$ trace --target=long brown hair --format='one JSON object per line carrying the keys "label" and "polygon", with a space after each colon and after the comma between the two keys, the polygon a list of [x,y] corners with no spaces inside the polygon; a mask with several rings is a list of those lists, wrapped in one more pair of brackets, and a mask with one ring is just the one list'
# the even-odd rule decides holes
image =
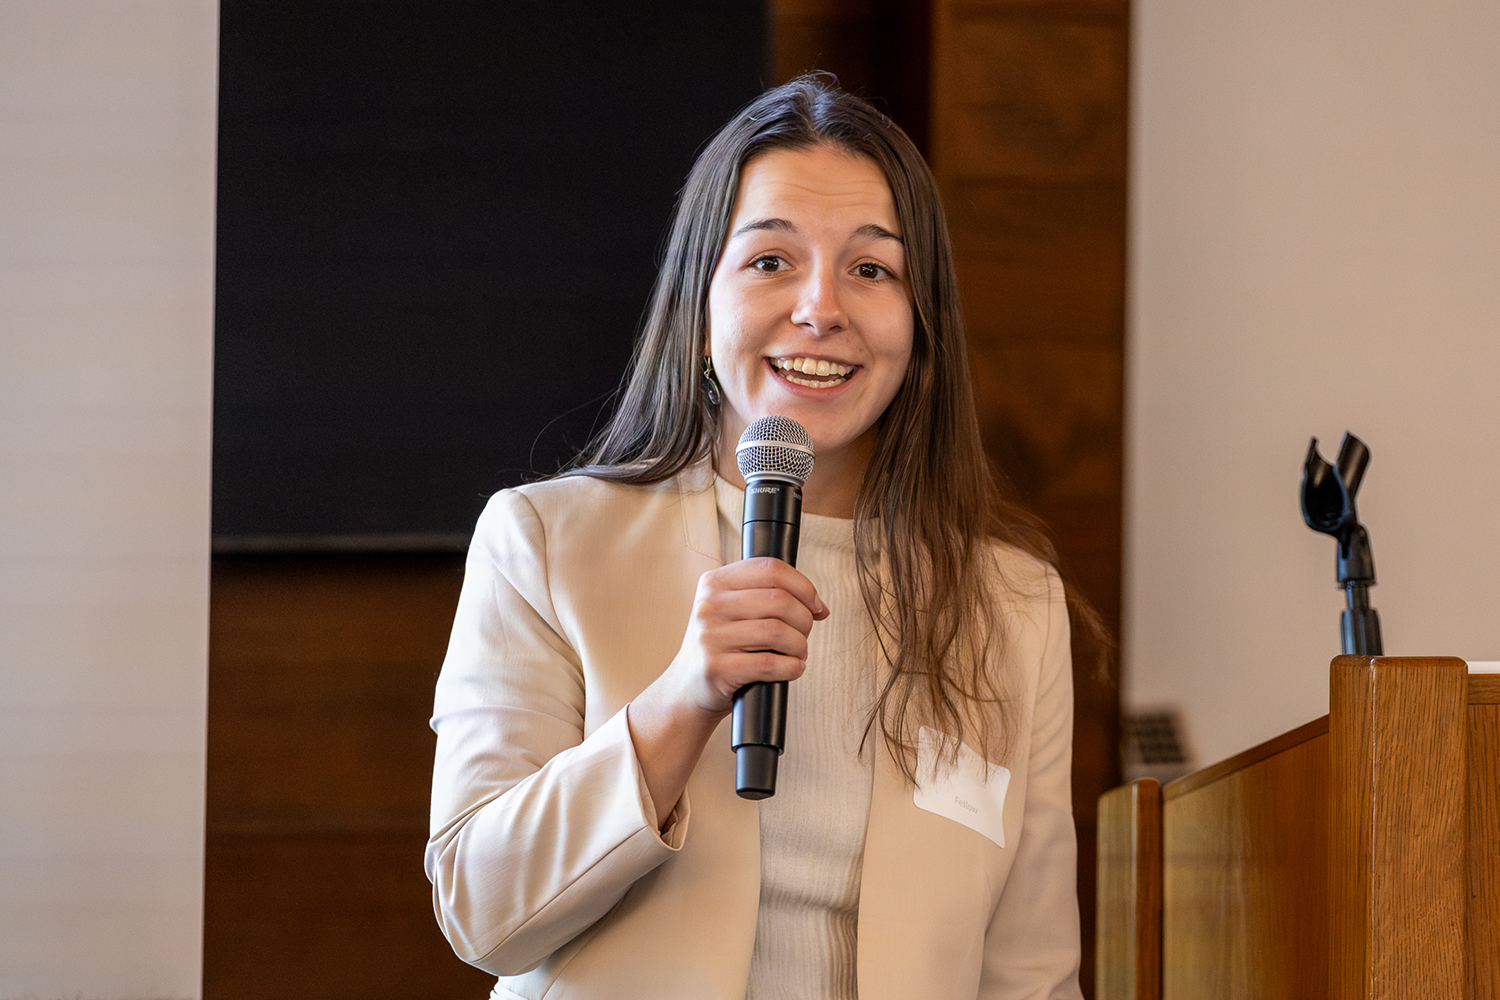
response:
{"label": "long brown hair", "polygon": [[[925,724],[975,746],[988,760],[999,760],[1008,744],[1005,679],[987,668],[987,653],[1004,639],[989,550],[996,540],[1054,564],[1056,553],[1036,519],[1003,495],[984,454],[971,388],[967,348],[945,215],[932,173],[910,139],[882,113],[819,76],[805,76],[768,91],[749,104],[710,141],[691,170],[675,211],[664,259],[618,405],[606,426],[567,472],[638,484],[660,482],[716,454],[720,415],[705,394],[700,373],[708,327],[708,288],[725,242],[742,171],[750,160],[769,151],[829,144],[878,164],[890,187],[902,229],[914,315],[913,346],[905,380],[881,420],[878,440],[859,493],[855,514],[856,558],[863,598],[892,669],[867,724],[867,736],[877,725],[903,773],[915,779],[917,730]],[[1078,606],[1090,631],[1102,632],[1091,608]]]}

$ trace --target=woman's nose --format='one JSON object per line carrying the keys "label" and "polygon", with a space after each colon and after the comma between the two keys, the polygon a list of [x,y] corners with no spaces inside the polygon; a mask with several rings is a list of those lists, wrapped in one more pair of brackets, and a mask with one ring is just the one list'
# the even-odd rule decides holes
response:
{"label": "woman's nose", "polygon": [[805,276],[798,289],[798,296],[791,317],[792,321],[814,335],[821,336],[844,329],[848,323],[837,275],[831,267],[812,267],[804,272]]}

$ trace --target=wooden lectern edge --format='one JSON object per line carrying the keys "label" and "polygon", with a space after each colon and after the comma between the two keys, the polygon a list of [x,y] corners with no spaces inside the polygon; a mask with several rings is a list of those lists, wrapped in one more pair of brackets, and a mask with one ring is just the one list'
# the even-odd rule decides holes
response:
{"label": "wooden lectern edge", "polygon": [[1466,662],[1456,657],[1394,657],[1340,656],[1330,664],[1330,702],[1334,725],[1330,735],[1329,898],[1329,1000],[1404,1000],[1408,997],[1463,997],[1468,959],[1467,898],[1467,822],[1469,673]]}
{"label": "wooden lectern edge", "polygon": [[1220,780],[1229,775],[1274,756],[1292,747],[1327,733],[1329,728],[1329,717],[1325,715],[1226,759],[1166,784],[1161,792],[1164,800],[1173,799]]}
{"label": "wooden lectern edge", "polygon": [[1160,785],[1155,778],[1137,779],[1106,792],[1099,798],[1098,849],[1099,878],[1096,899],[1096,993],[1100,1000],[1159,1000],[1161,993],[1162,941],[1162,819]]}
{"label": "wooden lectern edge", "polygon": [[[1163,800],[1174,799],[1275,755],[1291,747],[1328,733],[1330,719],[1325,715],[1237,754],[1164,785],[1162,791]],[[1500,704],[1500,673],[1469,673],[1468,678],[1468,704]],[[1416,659],[1416,657],[1358,657],[1370,665],[1381,659]],[[1422,657],[1436,663],[1457,659],[1450,657]],[[1347,658],[1342,656],[1332,662]]]}

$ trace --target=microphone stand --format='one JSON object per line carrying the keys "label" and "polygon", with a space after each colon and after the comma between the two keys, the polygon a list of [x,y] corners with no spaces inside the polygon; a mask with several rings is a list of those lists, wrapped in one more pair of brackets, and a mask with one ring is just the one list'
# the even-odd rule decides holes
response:
{"label": "microphone stand", "polygon": [[1345,432],[1334,467],[1319,455],[1317,437],[1312,437],[1304,465],[1301,493],[1301,503],[1304,520],[1311,529],[1333,536],[1337,540],[1336,577],[1346,596],[1346,608],[1341,615],[1341,637],[1343,654],[1384,655],[1378,612],[1370,605],[1369,590],[1376,582],[1372,549],[1367,530],[1358,522],[1355,499],[1370,458],[1369,448],[1352,433]]}

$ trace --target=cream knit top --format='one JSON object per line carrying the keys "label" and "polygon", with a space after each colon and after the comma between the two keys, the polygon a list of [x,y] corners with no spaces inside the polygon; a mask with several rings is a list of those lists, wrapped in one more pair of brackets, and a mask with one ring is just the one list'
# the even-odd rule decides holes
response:
{"label": "cream knit top", "polygon": [[[807,670],[790,688],[785,752],[780,761],[776,795],[759,803],[761,854],[761,895],[746,1000],[856,999],[857,920],[864,841],[873,781],[871,745],[859,750],[865,722],[874,698],[874,639],[857,583],[852,520],[803,513],[797,567],[809,578],[832,613],[811,629]],[[721,556],[726,563],[740,559],[743,492],[716,477]]]}

